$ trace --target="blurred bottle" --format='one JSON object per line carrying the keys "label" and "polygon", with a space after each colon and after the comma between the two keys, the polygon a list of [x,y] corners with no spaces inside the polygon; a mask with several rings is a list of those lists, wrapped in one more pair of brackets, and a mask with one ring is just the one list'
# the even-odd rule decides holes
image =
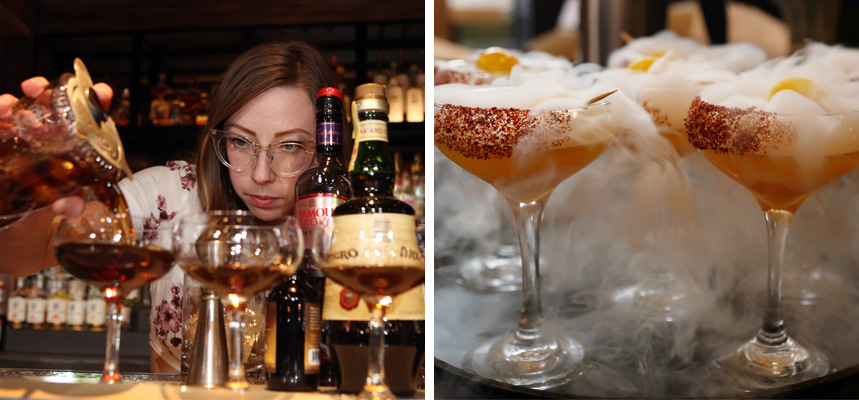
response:
{"label": "blurred bottle", "polygon": [[15,277],[15,286],[9,295],[7,318],[9,323],[9,327],[13,329],[21,329],[26,321],[27,306],[26,297],[26,279],[22,277]]}
{"label": "blurred bottle", "polygon": [[153,88],[151,93],[152,99],[150,106],[150,120],[153,125],[158,126],[167,126],[174,124],[170,117],[171,113],[171,101],[176,98],[172,88],[166,83],[166,73],[160,73],[158,82]]}
{"label": "blurred bottle", "polygon": [[411,177],[414,190],[415,202],[414,206],[416,215],[416,220],[421,221],[425,219],[425,180],[424,163],[423,158],[419,152],[414,155],[414,160],[412,164],[412,172]]}
{"label": "blurred bottle", "polygon": [[395,151],[394,155],[396,176],[396,180],[394,188],[394,196],[398,199],[408,204],[414,208],[415,206],[415,195],[413,183],[410,172],[410,166],[403,161],[401,153]]}
{"label": "blurred bottle", "polygon": [[116,125],[124,127],[131,125],[130,96],[130,90],[127,88],[123,89],[123,90],[117,106],[112,113],[112,117]]}
{"label": "blurred bottle", "polygon": [[200,126],[205,125],[208,121],[208,108],[209,106],[208,93],[202,91],[200,99],[191,110],[192,115],[194,119],[194,124]]}
{"label": "blurred bottle", "polygon": [[125,327],[130,326],[135,309],[140,308],[140,295],[141,289],[137,288],[128,293],[123,302],[123,307],[121,313],[122,317],[121,326]]}
{"label": "blurred bottle", "polygon": [[388,111],[388,122],[393,123],[399,123],[404,121],[405,89],[401,84],[396,73],[398,67],[396,62],[391,62],[391,69],[392,72],[388,79],[387,86],[387,100],[389,108]]}
{"label": "blurred bottle", "polygon": [[424,121],[424,85],[423,78],[419,77],[418,68],[416,64],[412,64],[409,69],[410,73],[410,84],[406,92],[406,97],[405,101],[406,107],[406,121],[415,123]]}
{"label": "blurred bottle", "polygon": [[389,78],[389,74],[384,65],[384,54],[382,50],[377,50],[376,59],[376,64],[375,68],[368,73],[368,81],[375,83],[384,85],[388,83]]}
{"label": "blurred bottle", "polygon": [[85,317],[86,325],[92,329],[99,330],[105,326],[106,320],[106,302],[102,291],[92,285],[88,285],[86,301],[86,315]]}
{"label": "blurred bottle", "polygon": [[67,326],[73,330],[82,330],[86,322],[85,318],[86,314],[86,302],[85,297],[87,285],[84,282],[74,278],[71,278],[68,283],[69,300],[68,304],[67,321]]}
{"label": "blurred bottle", "polygon": [[66,281],[63,274],[53,274],[48,281],[47,322],[52,328],[58,329],[62,329],[67,322],[68,304],[69,296],[66,289]]}
{"label": "blurred bottle", "polygon": [[199,103],[201,102],[203,92],[196,84],[195,79],[189,79],[187,84],[179,91],[178,100],[180,108],[180,112],[176,123],[182,125],[196,125],[196,117],[199,111],[197,108]]}
{"label": "blurred bottle", "polygon": [[46,322],[47,300],[45,292],[45,276],[39,273],[31,275],[31,286],[27,296],[27,316],[26,321],[30,328],[39,329],[44,327]]}

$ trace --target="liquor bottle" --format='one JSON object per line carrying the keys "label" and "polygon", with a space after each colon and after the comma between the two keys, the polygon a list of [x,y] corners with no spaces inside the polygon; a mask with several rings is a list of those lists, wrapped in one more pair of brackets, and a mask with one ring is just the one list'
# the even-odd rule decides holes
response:
{"label": "liquor bottle", "polygon": [[414,208],[416,200],[412,178],[410,172],[411,168],[404,163],[400,152],[395,152],[394,154],[396,177],[394,189],[394,197],[408,204]]}
{"label": "liquor bottle", "polygon": [[[388,122],[399,123],[404,121],[405,95],[405,89],[400,82],[396,73],[394,73],[389,78],[387,86],[387,101],[389,105],[389,109],[387,113],[388,118]],[[397,70],[396,63],[392,63],[392,70]]]}
{"label": "liquor bottle", "polygon": [[68,283],[69,300],[68,304],[67,321],[67,326],[73,330],[82,330],[86,322],[85,316],[86,314],[86,302],[85,297],[87,285],[84,282],[74,278],[71,278]]}
{"label": "liquor bottle", "polygon": [[[389,214],[399,215],[414,224],[414,208],[392,196],[396,176],[394,164],[387,140],[387,105],[384,85],[370,83],[357,87],[353,109],[359,121],[357,125],[355,158],[350,174],[354,196],[351,200],[337,207],[334,212],[334,224],[340,218],[347,218],[359,214]],[[326,286],[323,313],[323,343],[330,356],[338,391],[356,393],[361,391],[366,380],[369,356],[368,344],[370,330],[368,326],[369,312],[356,293],[328,280]],[[394,302],[405,302],[417,311],[398,317],[392,304],[385,325],[385,366],[386,378],[392,392],[399,394],[409,394],[416,390],[417,371],[422,362],[424,350],[423,289],[417,288],[395,297]],[[418,295],[406,296],[410,292]]]}
{"label": "liquor bottle", "polygon": [[39,273],[31,275],[32,285],[27,297],[27,315],[26,322],[31,328],[40,329],[44,327],[46,320],[47,298],[45,294],[45,276]]}
{"label": "liquor bottle", "polygon": [[106,322],[106,302],[102,291],[92,285],[88,285],[88,289],[86,301],[86,311],[85,322],[91,329],[98,330],[103,329]]}
{"label": "liquor bottle", "polygon": [[[309,252],[305,252],[304,262],[290,278],[272,290],[268,298],[266,332],[267,344],[265,360],[266,384],[269,389],[288,391],[317,391],[321,363],[320,354],[321,318],[325,275],[310,261]],[[309,248],[314,228],[321,226],[331,228],[332,214],[336,206],[347,201],[352,193],[351,187],[342,158],[343,134],[343,93],[335,88],[324,88],[319,91],[316,106],[317,135],[316,142],[317,166],[305,171],[298,179],[296,185],[296,216],[303,231],[305,242],[305,247]]]}
{"label": "liquor bottle", "polygon": [[425,219],[425,174],[423,158],[419,152],[414,155],[414,160],[412,164],[412,172],[411,176],[413,189],[414,187],[415,202],[414,206],[416,215],[416,220],[420,221]]}
{"label": "liquor bottle", "polygon": [[27,310],[25,278],[21,277],[17,277],[15,281],[15,287],[9,296],[7,318],[10,325],[9,327],[13,329],[21,329],[25,323]]}
{"label": "liquor bottle", "polygon": [[53,328],[58,329],[62,328],[67,322],[68,306],[69,296],[66,289],[66,282],[63,274],[55,274],[48,281],[47,317],[46,318],[48,324]]}
{"label": "liquor bottle", "polygon": [[416,64],[412,64],[410,67],[410,84],[405,95],[405,104],[406,122],[423,122],[425,113],[424,104],[424,94],[423,79],[419,78],[418,68]]}

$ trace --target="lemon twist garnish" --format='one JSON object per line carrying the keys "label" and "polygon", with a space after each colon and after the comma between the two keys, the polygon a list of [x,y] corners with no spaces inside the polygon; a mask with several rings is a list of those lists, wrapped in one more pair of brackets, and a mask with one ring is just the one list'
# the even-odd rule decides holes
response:
{"label": "lemon twist garnish", "polygon": [[652,65],[660,56],[649,55],[635,61],[628,66],[629,69],[642,71],[643,72],[647,72]]}
{"label": "lemon twist garnish", "polygon": [[498,47],[490,47],[482,52],[476,64],[479,69],[489,72],[498,73],[509,73],[513,67],[519,63],[514,54],[508,50]]}
{"label": "lemon twist garnish", "polygon": [[772,87],[769,96],[770,100],[777,93],[783,90],[791,90],[814,101],[818,101],[823,95],[823,91],[819,86],[809,79],[793,77],[781,80]]}

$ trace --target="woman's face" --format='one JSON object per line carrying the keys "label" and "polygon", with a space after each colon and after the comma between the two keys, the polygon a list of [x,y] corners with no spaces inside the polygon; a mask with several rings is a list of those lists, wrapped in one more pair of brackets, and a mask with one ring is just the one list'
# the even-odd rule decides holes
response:
{"label": "woman's face", "polygon": [[[315,141],[315,106],[304,90],[293,87],[275,87],[265,92],[247,104],[238,112],[226,121],[224,129],[242,135],[260,145],[268,145],[287,140]],[[295,185],[299,174],[289,177],[283,177],[273,172],[266,157],[265,149],[259,149],[259,153],[252,167],[240,172],[230,169],[230,178],[235,191],[254,216],[266,221],[276,221],[294,213]]]}

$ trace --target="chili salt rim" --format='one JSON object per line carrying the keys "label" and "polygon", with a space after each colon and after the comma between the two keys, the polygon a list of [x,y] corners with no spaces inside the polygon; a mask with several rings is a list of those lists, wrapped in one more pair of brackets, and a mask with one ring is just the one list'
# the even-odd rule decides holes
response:
{"label": "chili salt rim", "polygon": [[436,111],[434,119],[434,139],[435,143],[449,148],[467,158],[483,160],[505,158],[511,157],[518,144],[523,141],[533,142],[534,150],[560,147],[570,140],[570,134],[575,127],[576,119],[570,114],[594,108],[606,107],[611,103],[607,100],[602,100],[581,109],[555,110],[537,110],[493,107],[489,108],[463,106],[444,104]]}
{"label": "chili salt rim", "polygon": [[770,150],[776,150],[780,148],[790,146],[793,142],[796,134],[795,129],[791,125],[778,119],[779,114],[765,111],[752,107],[743,109],[712,104],[704,101],[698,96],[693,100],[686,118],[685,123],[689,142],[696,148],[700,150],[712,150],[719,154],[730,153],[741,155],[748,153],[760,155],[765,154]]}

